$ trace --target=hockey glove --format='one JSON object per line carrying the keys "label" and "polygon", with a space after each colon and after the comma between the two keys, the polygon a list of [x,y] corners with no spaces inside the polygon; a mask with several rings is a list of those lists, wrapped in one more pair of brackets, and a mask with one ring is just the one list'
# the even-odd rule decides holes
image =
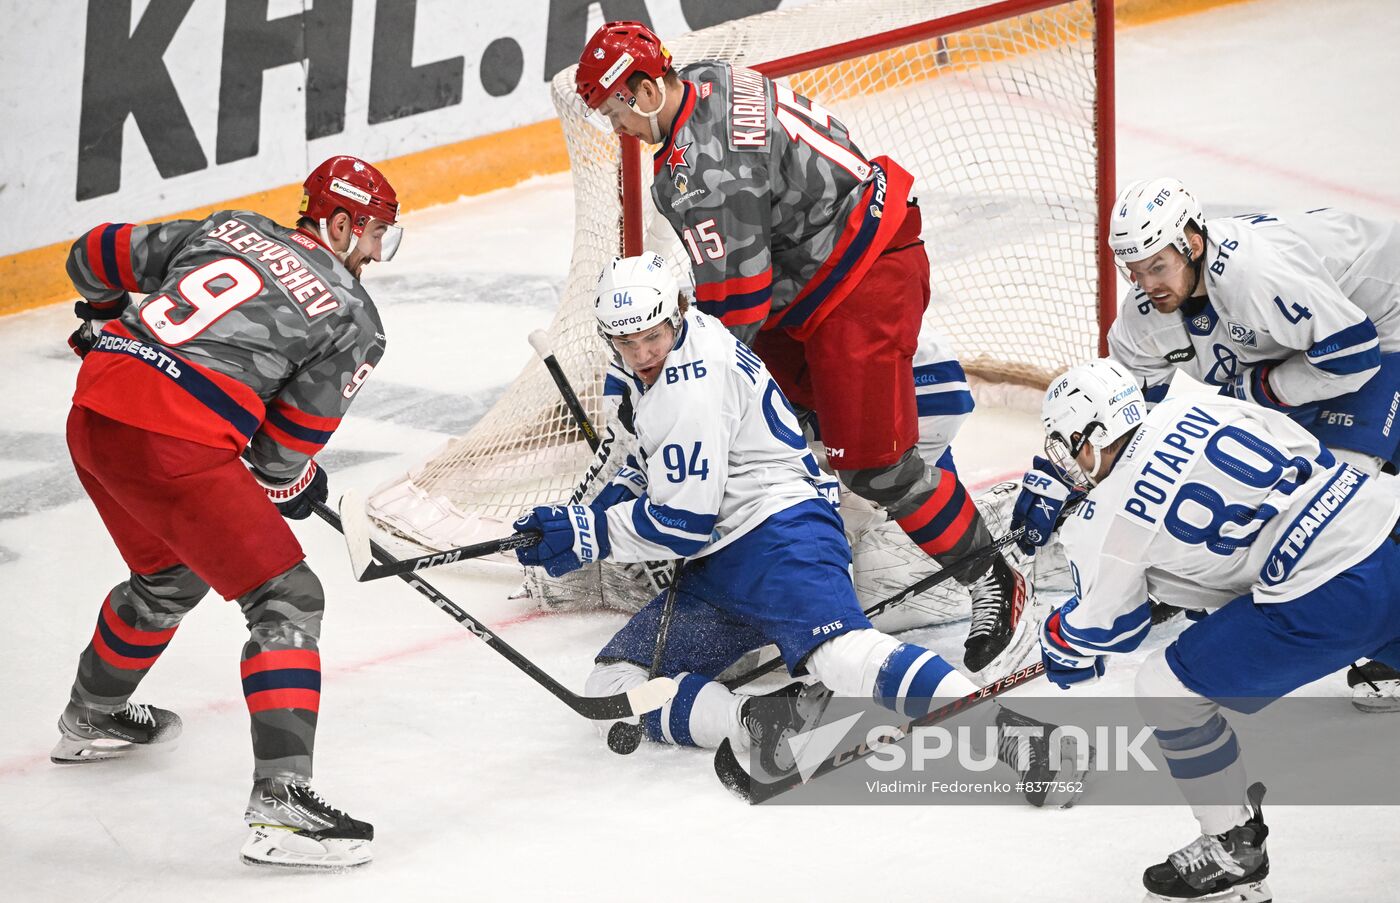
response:
{"label": "hockey glove", "polygon": [[589,505],[594,513],[595,518],[601,518],[606,510],[616,505],[624,503],[636,498],[646,491],[647,483],[645,473],[631,466],[622,465],[612,479],[598,494]]}
{"label": "hockey glove", "polygon": [[129,293],[123,292],[119,297],[104,301],[81,300],[74,304],[74,316],[86,321],[97,320],[110,320],[121,316],[130,303],[131,299]]}
{"label": "hockey glove", "polygon": [[262,487],[284,518],[296,520],[304,519],[311,514],[313,504],[326,502],[328,494],[328,481],[325,471],[316,464],[314,460],[309,460],[301,475],[292,481],[276,482],[252,469],[253,476]]}
{"label": "hockey glove", "polygon": [[606,517],[584,505],[536,507],[528,514],[515,521],[513,526],[517,533],[532,530],[541,532],[541,541],[536,545],[515,550],[521,565],[542,567],[550,577],[559,577],[583,566],[606,558],[610,552]]}
{"label": "hockey glove", "polygon": [[69,337],[67,341],[70,349],[78,357],[83,358],[91,351],[96,341],[97,335],[90,322],[84,321]]}
{"label": "hockey glove", "polygon": [[1017,541],[1018,548],[1026,555],[1034,555],[1037,549],[1049,542],[1065,505],[1073,498],[1082,495],[1065,483],[1055,466],[1045,458],[1036,455],[1033,462],[1033,468],[1024,474],[1021,490],[1014,507],[1010,527],[1013,531],[1024,526],[1024,533]]}
{"label": "hockey glove", "polygon": [[1041,653],[1047,679],[1062,689],[1069,689],[1073,684],[1093,680],[1103,675],[1105,671],[1105,657],[1101,655],[1085,655],[1072,647],[1061,637],[1061,625],[1064,614],[1078,606],[1078,599],[1074,596],[1046,619],[1041,629]]}

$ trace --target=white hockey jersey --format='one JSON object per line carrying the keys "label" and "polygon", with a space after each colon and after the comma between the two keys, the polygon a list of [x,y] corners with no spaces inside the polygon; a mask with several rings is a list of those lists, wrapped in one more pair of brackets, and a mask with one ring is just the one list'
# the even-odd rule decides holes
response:
{"label": "white hockey jersey", "polygon": [[1201,310],[1158,313],[1136,287],[1125,296],[1108,336],[1110,356],[1129,367],[1142,381],[1149,403],[1161,400],[1174,368],[1184,369],[1201,381],[1220,387],[1245,365],[1281,361],[1269,373],[1270,388],[1285,405],[1295,406],[1356,391],[1377,371],[1380,353],[1400,351],[1400,224],[1368,219],[1332,209],[1320,209],[1286,220],[1277,215],[1263,214],[1208,220],[1204,266],[1208,299]]}
{"label": "white hockey jersey", "polygon": [[1333,458],[1309,433],[1282,414],[1229,398],[1184,398],[1163,401],[1148,414],[1108,475],[1071,514],[1060,531],[1080,603],[1063,618],[1062,635],[1072,646],[1088,654],[1132,651],[1151,627],[1148,596],[1187,609],[1212,610],[1251,591],[1256,602],[1284,602],[1314,589],[1370,554],[1391,532],[1400,514],[1400,480],[1389,476],[1370,478]]}
{"label": "white hockey jersey", "polygon": [[605,395],[623,395],[622,407],[631,409],[645,481],[634,472],[625,473],[622,480],[643,491],[639,498],[607,508],[607,521],[613,559],[624,561],[705,556],[735,541],[774,514],[809,499],[835,497],[836,481],[821,473],[806,444],[797,418],[761,360],[713,317],[693,310],[686,313],[678,338],[656,382],[650,388],[618,364],[610,365],[605,381]]}

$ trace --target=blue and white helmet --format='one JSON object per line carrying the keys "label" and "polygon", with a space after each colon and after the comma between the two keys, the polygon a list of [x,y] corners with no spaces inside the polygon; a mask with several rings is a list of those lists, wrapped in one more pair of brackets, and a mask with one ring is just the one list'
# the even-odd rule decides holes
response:
{"label": "blue and white helmet", "polygon": [[614,258],[600,276],[595,304],[595,313],[600,331],[606,336],[621,336],[644,332],[668,320],[679,330],[681,319],[678,284],[665,259],[660,255],[648,252],[636,257]]}
{"label": "blue and white helmet", "polygon": [[[1147,404],[1136,378],[1119,363],[1105,358],[1074,367],[1053,381],[1045,396],[1042,408],[1042,419],[1046,435],[1045,446],[1046,455],[1078,489],[1087,489],[1096,484],[1094,477],[1101,464],[1100,451],[1141,423],[1147,413]],[[1087,443],[1094,451],[1093,466],[1086,471],[1078,462],[1078,455]]]}
{"label": "blue and white helmet", "polygon": [[1128,263],[1148,258],[1169,246],[1174,246],[1189,262],[1191,255],[1185,229],[1188,222],[1203,232],[1205,220],[1201,206],[1184,184],[1175,178],[1160,177],[1133,182],[1118,193],[1109,222],[1108,239],[1116,264],[1122,269]]}

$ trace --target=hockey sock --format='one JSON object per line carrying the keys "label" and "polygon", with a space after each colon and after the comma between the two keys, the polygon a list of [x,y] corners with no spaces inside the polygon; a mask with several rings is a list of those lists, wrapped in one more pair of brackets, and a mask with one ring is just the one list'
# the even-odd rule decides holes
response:
{"label": "hockey sock", "polygon": [[[944,564],[958,560],[972,550],[990,543],[990,535],[983,519],[962,483],[953,472],[939,468],[930,468],[938,479],[931,492],[914,510],[896,519],[897,523],[924,552]],[[978,575],[957,575],[965,581]]]}
{"label": "hockey sock", "polygon": [[110,713],[121,710],[174,635],[176,626],[159,629],[146,629],[135,606],[117,601],[126,599],[125,584],[108,594],[102,605],[92,639],[80,657],[78,672],[70,700],[77,706]]}
{"label": "hockey sock", "polygon": [[121,710],[172,638],[182,618],[208,591],[209,586],[186,567],[179,565],[151,575],[132,574],[130,579],[114,587],[103,602],[91,642],[80,657],[78,672],[71,694],[71,703],[78,707],[109,713]]}
{"label": "hockey sock", "polygon": [[743,699],[710,678],[697,674],[684,672],[674,676],[680,688],[675,697],[660,709],[643,715],[642,722],[647,738],[654,742],[714,749],[723,739],[746,736],[739,728],[739,712]]}
{"label": "hockey sock", "polygon": [[927,713],[934,697],[959,697],[972,693],[977,689],[970,681],[934,652],[914,644],[901,644],[890,653],[881,666],[876,680],[873,696],[885,707],[910,717],[916,717]]}
{"label": "hockey sock", "polygon": [[321,674],[318,641],[324,598],[318,579],[303,562],[261,585],[239,600],[249,627],[249,639],[243,649],[240,671],[245,699],[250,715],[256,780],[264,778],[310,779],[320,698]]}

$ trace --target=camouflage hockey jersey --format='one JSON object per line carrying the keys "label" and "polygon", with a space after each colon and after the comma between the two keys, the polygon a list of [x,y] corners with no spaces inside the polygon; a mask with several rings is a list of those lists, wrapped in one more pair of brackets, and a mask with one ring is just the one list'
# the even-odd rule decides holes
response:
{"label": "camouflage hockey jersey", "polygon": [[680,238],[693,266],[699,310],[719,318],[737,337],[750,344],[760,329],[784,328],[802,340],[845,298],[895,236],[905,217],[913,176],[885,157],[867,159],[853,143],[845,126],[820,106],[753,71],[708,60],[680,69],[684,94],[669,137],[654,156],[653,200]]}
{"label": "camouflage hockey jersey", "polygon": [[1367,219],[1337,210],[1321,209],[1293,218],[1264,214],[1208,220],[1206,226],[1208,243],[1203,263],[1208,296],[1202,304],[1168,314],[1158,313],[1140,289],[1130,290],[1108,335],[1110,355],[1130,368],[1142,382],[1149,403],[1162,399],[1175,368],[1211,385],[1225,385],[1243,367],[1273,362],[1268,384],[1285,405],[1296,406],[1356,391],[1380,369],[1380,354],[1400,351],[1400,225]]}
{"label": "camouflage hockey jersey", "polygon": [[174,221],[151,225],[103,224],[73,243],[67,269],[78,292],[96,307],[111,302],[125,291],[148,294],[105,325],[80,367],[74,403],[120,422],[205,445],[241,450],[257,469],[274,480],[293,479],[330,438],[360,387],[383,355],[385,341],[378,313],[362,286],[332,253],[310,236],[248,211],[220,211],[201,221]]}

